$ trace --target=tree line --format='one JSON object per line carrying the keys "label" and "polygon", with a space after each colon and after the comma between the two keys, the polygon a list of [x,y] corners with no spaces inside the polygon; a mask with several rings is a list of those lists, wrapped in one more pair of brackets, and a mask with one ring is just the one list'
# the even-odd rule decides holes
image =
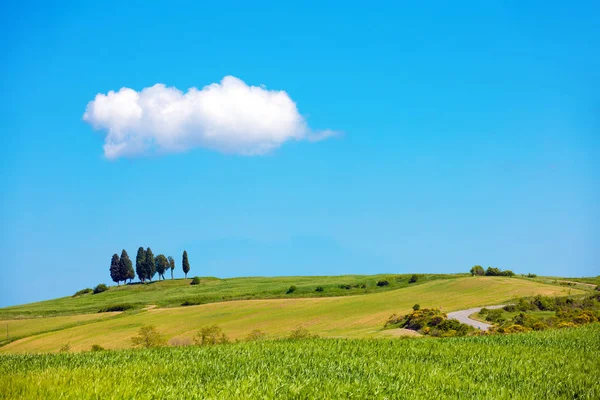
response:
{"label": "tree line", "polygon": [[[175,260],[170,256],[167,257],[162,254],[155,256],[150,248],[145,249],[141,246],[137,251],[135,267],[135,274],[134,272],[133,265],[125,249],[123,249],[120,257],[115,253],[112,257],[110,267],[110,273],[111,279],[119,285],[122,280],[125,284],[129,279],[129,284],[134,279],[136,273],[140,282],[151,281],[154,276],[158,273],[160,279],[166,280],[164,275],[169,269],[171,273],[171,279],[174,279],[173,272],[175,268]],[[184,250],[182,257],[182,269],[186,278],[190,268],[187,252]]]}
{"label": "tree line", "polygon": [[481,265],[476,265],[471,268],[470,272],[472,276],[506,276],[511,277],[515,275],[513,271],[507,270],[502,271],[501,269],[493,267],[488,267],[485,271]]}

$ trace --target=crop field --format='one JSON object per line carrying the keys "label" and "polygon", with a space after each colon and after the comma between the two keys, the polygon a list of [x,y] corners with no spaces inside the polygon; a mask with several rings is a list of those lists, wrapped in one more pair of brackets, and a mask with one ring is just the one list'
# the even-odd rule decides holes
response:
{"label": "crop field", "polygon": [[600,399],[600,324],[593,324],[584,327],[520,334],[440,339],[421,338],[400,340],[384,339],[375,340],[317,339],[298,341],[285,340],[252,342],[204,347],[189,347],[30,355],[0,355],[0,398],[88,399],[133,398],[139,399],[318,398],[399,398],[412,399],[435,398],[560,399]]}
{"label": "crop field", "polygon": [[[261,329],[271,338],[281,338],[299,326],[305,327],[312,333],[328,338],[367,338],[388,337],[402,332],[383,331],[383,326],[392,313],[407,313],[416,302],[423,307],[440,308],[445,312],[472,307],[497,304],[510,300],[516,296],[529,296],[537,294],[562,296],[562,295],[583,293],[576,289],[539,283],[530,280],[496,277],[458,277],[460,278],[434,280],[418,285],[357,296],[230,301],[185,307],[159,308],[141,311],[124,312],[117,317],[83,325],[27,337],[0,347],[0,352],[56,352],[67,342],[73,351],[85,351],[95,344],[111,349],[131,347],[130,339],[142,325],[151,324],[170,339],[191,339],[200,327],[215,324],[219,325],[231,339],[243,338],[254,329]],[[31,324],[38,324],[40,319],[32,319]]]}
{"label": "crop field", "polygon": [[[202,278],[200,285],[190,285],[191,279],[183,279],[156,281],[144,284],[114,286],[104,293],[64,297],[55,299],[0,309],[0,319],[33,316],[67,315],[96,312],[102,308],[117,304],[129,304],[139,309],[149,305],[160,307],[179,307],[186,301],[195,304],[203,304],[234,300],[267,299],[281,298],[334,297],[375,293],[411,286],[416,286],[430,281],[454,279],[462,276],[454,274],[424,274],[419,276],[418,282],[409,285],[411,275],[388,274],[382,275],[303,276],[273,277],[250,277],[222,279],[208,277]],[[377,282],[385,280],[390,284],[384,286],[377,286]],[[286,293],[292,284],[297,288],[293,293]],[[320,293],[315,290],[319,286],[324,289]],[[341,288],[342,285],[347,285],[347,288]]]}

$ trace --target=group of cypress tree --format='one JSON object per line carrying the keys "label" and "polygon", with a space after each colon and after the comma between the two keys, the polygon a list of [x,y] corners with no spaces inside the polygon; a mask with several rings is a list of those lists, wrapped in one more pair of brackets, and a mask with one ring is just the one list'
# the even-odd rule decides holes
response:
{"label": "group of cypress tree", "polygon": [[119,285],[121,280],[125,282],[128,280],[130,281],[136,277],[133,270],[132,263],[126,251],[123,249],[120,257],[116,254],[113,255],[111,260],[110,273],[112,280]]}
{"label": "group of cypress tree", "polygon": [[[175,262],[172,256],[165,257],[162,253],[155,257],[151,249],[139,247],[136,258],[136,268],[135,270],[140,281],[144,282],[147,280],[151,281],[157,272],[160,279],[165,279],[164,275],[170,268],[171,274],[171,279],[174,279],[173,272],[175,268]],[[116,254],[114,254],[111,261],[110,272],[112,280],[118,284],[122,281],[131,280],[135,277],[131,261],[124,249],[120,257]],[[182,268],[186,277],[190,269],[187,252],[183,251]]]}

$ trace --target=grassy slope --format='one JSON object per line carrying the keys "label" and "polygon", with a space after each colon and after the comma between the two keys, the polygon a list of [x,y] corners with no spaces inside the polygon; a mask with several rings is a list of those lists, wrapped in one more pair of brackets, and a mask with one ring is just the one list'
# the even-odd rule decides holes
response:
{"label": "grassy slope", "polygon": [[284,398],[431,399],[462,398],[471,399],[600,399],[600,323],[583,327],[522,334],[442,339],[390,340],[326,340],[257,342],[208,347],[166,348],[156,350],[93,352],[74,354],[26,355],[0,355],[0,398],[87,399],[107,398],[166,399]]}
{"label": "grassy slope", "polygon": [[[34,316],[65,315],[97,312],[100,309],[110,305],[127,303],[140,308],[150,305],[162,307],[177,307],[187,300],[202,304],[230,300],[316,297],[330,297],[374,293],[410,286],[408,282],[411,275],[346,275],[341,276],[273,277],[251,277],[224,279],[210,278],[202,278],[200,285],[190,285],[191,279],[157,281],[144,285],[137,284],[124,286],[113,286],[108,291],[94,295],[88,294],[76,297],[68,297],[0,309],[0,319]],[[420,284],[433,280],[458,278],[462,275],[442,275],[428,274],[419,276],[419,281],[411,286]],[[340,289],[340,284],[358,285],[366,284],[366,288]],[[388,280],[389,286],[379,287],[375,284],[381,280]],[[285,294],[292,284],[298,288],[293,294]],[[314,292],[317,285],[324,288],[324,292]]]}
{"label": "grassy slope", "polygon": [[110,348],[122,348],[130,346],[129,338],[135,334],[141,325],[154,324],[169,337],[191,337],[201,326],[218,323],[232,339],[243,337],[256,328],[264,330],[271,336],[280,337],[285,335],[292,329],[301,325],[324,337],[380,337],[383,324],[392,313],[405,313],[417,302],[423,307],[442,307],[444,312],[477,306],[490,305],[509,300],[515,296],[528,296],[538,294],[553,295],[580,294],[576,289],[547,285],[528,280],[496,277],[466,277],[456,279],[438,280],[406,288],[359,296],[238,301],[207,304],[198,306],[158,309],[130,314],[124,313],[121,317],[82,326],[22,339],[0,348],[2,352],[34,351],[39,352],[58,350],[64,343],[70,343],[73,350],[88,350],[94,343]]}

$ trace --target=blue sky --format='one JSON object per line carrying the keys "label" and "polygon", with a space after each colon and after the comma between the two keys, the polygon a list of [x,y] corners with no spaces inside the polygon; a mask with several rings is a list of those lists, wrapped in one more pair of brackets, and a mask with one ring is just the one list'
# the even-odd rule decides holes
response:
{"label": "blue sky", "polygon": [[[600,8],[597,2],[465,2],[434,2],[425,7],[390,4],[365,7],[364,3],[214,2],[98,2],[48,3],[8,1],[0,5],[1,143],[0,251],[5,269],[0,282],[0,307],[60,296],[110,280],[108,270],[112,254],[125,248],[133,259],[139,245],[175,257],[179,277],[182,250],[188,250],[193,275],[226,277],[256,275],[440,272],[465,272],[475,263],[547,275],[584,276],[599,275],[600,67]],[[192,126],[185,148],[149,151],[109,158],[103,152],[107,131],[82,120],[87,105],[99,94],[126,87],[138,92],[159,82],[182,90],[218,83],[229,74],[264,90],[284,90],[313,134],[329,128],[338,134],[323,140],[284,140],[265,153],[249,156],[207,145]]]}

